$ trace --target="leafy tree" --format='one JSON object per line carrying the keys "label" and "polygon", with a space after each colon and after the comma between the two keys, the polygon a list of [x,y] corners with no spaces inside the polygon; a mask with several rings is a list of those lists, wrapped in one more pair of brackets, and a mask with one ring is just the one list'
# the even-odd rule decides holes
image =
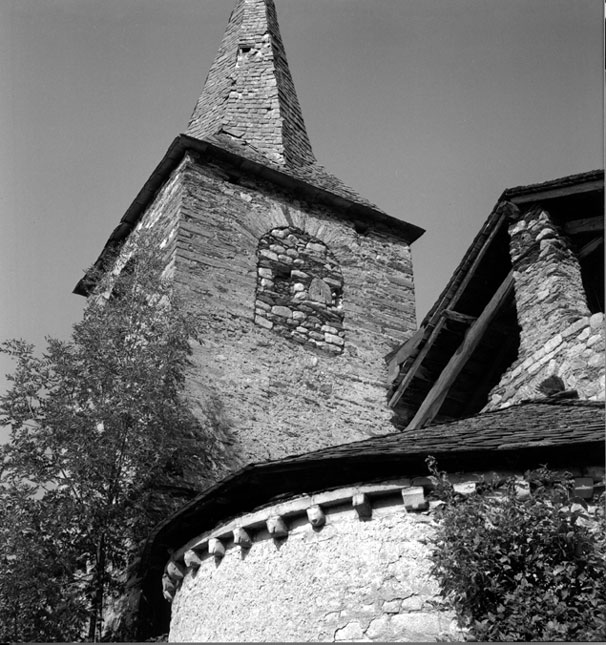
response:
{"label": "leafy tree", "polygon": [[468,630],[469,640],[496,641],[597,641],[606,638],[605,600],[606,596],[606,543],[603,507],[599,504],[593,513],[571,495],[572,482],[543,468],[526,474],[527,486],[520,489],[520,482],[512,478],[503,482],[481,483],[478,491],[465,498],[456,494],[445,472],[438,470],[436,461],[430,457],[427,461],[435,482],[437,495],[445,502],[441,512],[433,561],[433,572],[441,583],[441,595],[453,605],[462,626]]}
{"label": "leafy tree", "polygon": [[162,274],[164,266],[144,244],[122,271],[100,275],[99,289],[87,304],[82,321],[75,325],[69,342],[48,338],[46,353],[37,357],[32,346],[19,339],[2,343],[1,349],[17,361],[9,391],[0,398],[0,423],[11,428],[10,442],[3,446],[0,479],[0,640],[97,640],[104,636],[104,618],[123,589],[125,572],[150,527],[174,507],[174,496],[165,493],[179,489],[186,496],[202,483],[200,473],[211,477],[217,453],[212,434],[198,425],[182,395],[191,341],[198,332],[197,320]]}

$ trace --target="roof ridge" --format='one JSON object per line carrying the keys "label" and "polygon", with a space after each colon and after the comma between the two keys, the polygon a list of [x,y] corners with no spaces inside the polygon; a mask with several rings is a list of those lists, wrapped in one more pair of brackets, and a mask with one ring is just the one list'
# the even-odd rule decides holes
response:
{"label": "roof ridge", "polygon": [[523,192],[538,192],[549,188],[564,187],[569,185],[589,181],[604,179],[604,169],[595,169],[589,171],[568,175],[536,183],[523,185],[519,185],[508,188],[502,193],[500,200],[505,200]]}
{"label": "roof ridge", "polygon": [[201,139],[224,131],[245,141],[273,162],[287,166],[303,166],[315,163],[315,159],[307,133],[282,41],[273,0],[238,0],[230,16],[224,36],[190,120],[186,134]]}

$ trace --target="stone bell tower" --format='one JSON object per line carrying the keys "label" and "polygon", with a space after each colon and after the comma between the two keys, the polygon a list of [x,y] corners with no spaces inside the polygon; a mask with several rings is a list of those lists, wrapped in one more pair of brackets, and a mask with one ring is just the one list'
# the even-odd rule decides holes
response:
{"label": "stone bell tower", "polygon": [[[122,219],[96,263],[101,266],[110,249],[131,247],[151,231],[157,231],[172,274],[205,321],[199,342],[195,344],[187,387],[194,411],[204,423],[210,413],[220,416],[232,470],[252,462],[274,459],[389,432],[391,414],[386,404],[386,354],[407,339],[416,328],[410,244],[424,232],[418,227],[388,215],[343,184],[315,161],[281,39],[273,0],[238,0],[185,134],[177,137]],[[87,276],[76,286],[76,293],[87,295],[94,286]]]}

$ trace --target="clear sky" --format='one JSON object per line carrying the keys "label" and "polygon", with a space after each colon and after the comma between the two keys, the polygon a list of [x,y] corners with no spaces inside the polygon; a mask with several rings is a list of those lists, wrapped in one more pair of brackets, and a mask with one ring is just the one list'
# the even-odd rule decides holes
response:
{"label": "clear sky", "polygon": [[[387,212],[428,230],[413,246],[418,315],[425,315],[504,189],[603,167],[602,50],[603,6],[601,0],[275,0],[283,38],[315,155],[330,171]],[[175,136],[184,131],[232,10],[233,0],[0,0],[0,216],[2,224],[0,255],[0,338],[23,337],[42,346],[45,335],[65,337],[81,314],[84,299],[71,293],[84,271],[98,256],[107,238]],[[11,362],[1,358],[0,374],[11,371]]]}

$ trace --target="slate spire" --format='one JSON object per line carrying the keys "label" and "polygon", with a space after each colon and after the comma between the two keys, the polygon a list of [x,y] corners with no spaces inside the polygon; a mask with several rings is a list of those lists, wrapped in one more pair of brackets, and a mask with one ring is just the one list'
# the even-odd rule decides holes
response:
{"label": "slate spire", "polygon": [[225,34],[189,123],[187,134],[200,139],[223,133],[244,141],[275,163],[286,166],[304,166],[315,162],[287,61],[279,29],[273,0],[238,0],[229,20]]}

